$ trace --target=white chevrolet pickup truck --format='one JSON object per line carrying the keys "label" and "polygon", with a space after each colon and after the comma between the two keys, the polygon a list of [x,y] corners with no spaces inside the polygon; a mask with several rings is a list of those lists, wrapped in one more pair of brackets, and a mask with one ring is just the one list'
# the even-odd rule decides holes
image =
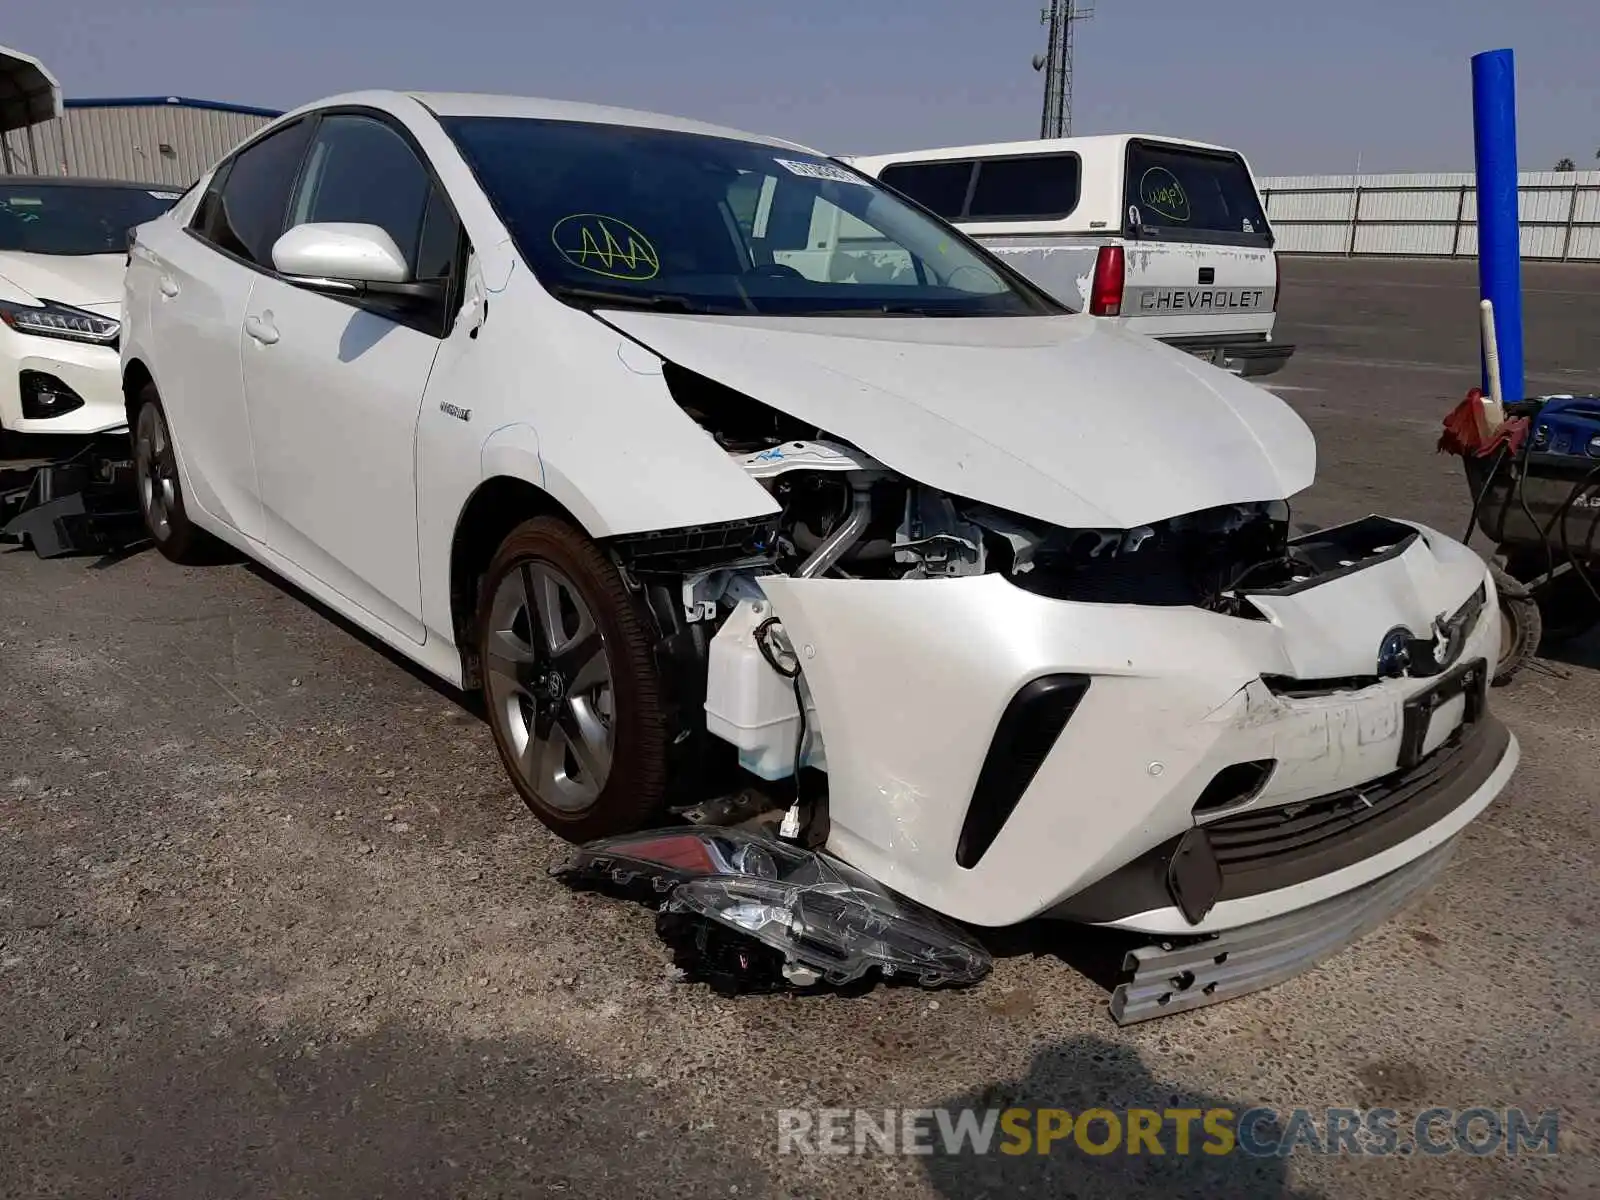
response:
{"label": "white chevrolet pickup truck", "polygon": [[1171,343],[1244,376],[1267,375],[1281,368],[1294,348],[1273,340],[1280,280],[1274,240],[1250,167],[1233,149],[1178,139],[1114,133],[1110,135],[944,148],[844,159],[963,230],[1064,303]]}

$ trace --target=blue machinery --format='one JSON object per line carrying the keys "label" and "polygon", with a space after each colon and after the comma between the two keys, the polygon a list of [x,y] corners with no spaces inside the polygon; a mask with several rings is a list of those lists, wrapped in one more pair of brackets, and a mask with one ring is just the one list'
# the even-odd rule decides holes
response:
{"label": "blue machinery", "polygon": [[1472,69],[1480,295],[1491,307],[1493,343],[1486,328],[1482,391],[1505,400],[1505,417],[1527,419],[1521,439],[1502,442],[1491,456],[1467,454],[1463,460],[1474,500],[1467,536],[1476,527],[1494,541],[1505,566],[1496,570],[1504,619],[1502,656],[1495,682],[1504,683],[1544,643],[1582,634],[1600,619],[1600,396],[1526,398],[1524,369],[1514,65],[1512,50],[1502,48],[1473,56]]}

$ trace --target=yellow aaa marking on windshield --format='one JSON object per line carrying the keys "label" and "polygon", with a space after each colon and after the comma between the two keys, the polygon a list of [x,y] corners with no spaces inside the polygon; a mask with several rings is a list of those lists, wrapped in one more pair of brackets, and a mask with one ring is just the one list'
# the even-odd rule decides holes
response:
{"label": "yellow aaa marking on windshield", "polygon": [[629,224],[613,217],[589,213],[568,215],[552,227],[552,240],[561,255],[569,264],[592,273],[620,280],[642,281],[654,278],[659,270],[659,256],[648,238]]}
{"label": "yellow aaa marking on windshield", "polygon": [[1143,205],[1159,215],[1175,221],[1186,222],[1191,218],[1189,200],[1180,182],[1169,170],[1159,167],[1151,167],[1144,172],[1140,184],[1140,198]]}

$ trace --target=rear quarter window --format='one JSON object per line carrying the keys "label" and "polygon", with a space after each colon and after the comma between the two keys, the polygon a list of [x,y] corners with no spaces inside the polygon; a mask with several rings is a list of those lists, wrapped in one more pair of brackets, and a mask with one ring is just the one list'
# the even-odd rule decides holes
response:
{"label": "rear quarter window", "polygon": [[1078,204],[1081,178],[1081,162],[1076,154],[1055,154],[981,160],[965,216],[968,220],[1060,220],[1071,214]]}
{"label": "rear quarter window", "polygon": [[1081,160],[1076,153],[1051,153],[1000,157],[894,164],[882,169],[881,182],[951,222],[1052,221],[1064,219],[1077,208],[1081,187]]}
{"label": "rear quarter window", "polygon": [[1239,155],[1143,142],[1132,142],[1127,151],[1127,214],[1131,233],[1177,240],[1192,240],[1270,246],[1271,236],[1250,172]]}
{"label": "rear quarter window", "polygon": [[881,182],[946,220],[958,220],[964,209],[974,164],[970,159],[937,162],[893,164],[884,168],[880,178]]}

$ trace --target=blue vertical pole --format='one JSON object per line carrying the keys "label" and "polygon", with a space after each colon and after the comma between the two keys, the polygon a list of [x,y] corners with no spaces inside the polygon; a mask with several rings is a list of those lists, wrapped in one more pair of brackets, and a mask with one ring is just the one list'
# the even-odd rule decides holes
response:
{"label": "blue vertical pole", "polygon": [[[1478,53],[1471,60],[1472,68],[1480,297],[1492,301],[1503,397],[1508,401],[1524,399],[1524,374],[1515,91],[1513,52],[1509,48]],[[1490,390],[1485,369],[1484,392]]]}

